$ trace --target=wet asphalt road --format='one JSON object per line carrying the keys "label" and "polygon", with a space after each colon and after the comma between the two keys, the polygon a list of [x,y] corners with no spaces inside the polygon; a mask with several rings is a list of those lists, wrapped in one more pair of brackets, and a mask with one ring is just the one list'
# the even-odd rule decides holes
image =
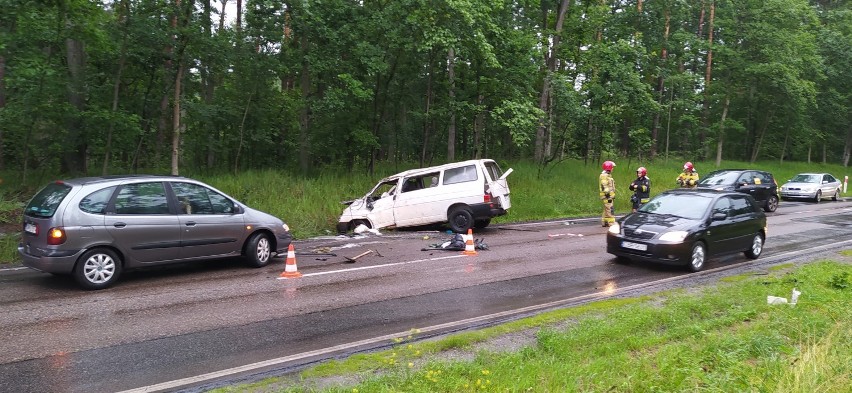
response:
{"label": "wet asphalt road", "polygon": [[[605,250],[605,231],[594,218],[529,224],[495,225],[475,234],[491,248],[469,257],[457,252],[420,250],[450,237],[438,231],[404,231],[354,238],[334,237],[295,242],[300,279],[277,280],[285,265],[282,258],[264,269],[245,268],[238,259],[174,266],[126,273],[115,288],[93,292],[79,291],[71,280],[24,269],[0,270],[0,392],[110,392],[154,386],[161,390],[198,390],[240,379],[273,374],[323,359],[392,344],[390,337],[401,337],[417,327],[419,338],[473,328],[534,313],[539,309],[571,304],[571,299],[595,299],[628,289],[687,275],[680,268],[640,264],[618,265]],[[754,263],[739,254],[710,260],[705,269],[744,266],[807,252],[814,246],[828,247],[852,240],[852,202],[824,202],[819,204],[787,202],[769,215],[769,234],[763,256]],[[196,376],[251,364],[255,366],[202,378]],[[349,264],[345,260],[368,249],[376,251]],[[338,256],[307,255],[331,251]]]}

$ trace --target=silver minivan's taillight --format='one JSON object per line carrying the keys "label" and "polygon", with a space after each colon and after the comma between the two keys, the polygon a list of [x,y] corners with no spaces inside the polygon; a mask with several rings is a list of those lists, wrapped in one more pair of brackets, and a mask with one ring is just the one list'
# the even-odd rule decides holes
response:
{"label": "silver minivan's taillight", "polygon": [[66,240],[66,234],[63,228],[59,227],[54,227],[49,230],[47,234],[47,244],[52,245],[58,245],[63,244]]}

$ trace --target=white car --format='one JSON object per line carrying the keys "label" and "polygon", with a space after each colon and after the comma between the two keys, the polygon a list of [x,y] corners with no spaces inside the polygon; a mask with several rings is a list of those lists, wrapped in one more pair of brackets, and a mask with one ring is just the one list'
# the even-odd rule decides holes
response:
{"label": "white car", "polygon": [[830,198],[833,200],[839,200],[841,191],[842,183],[836,178],[830,174],[826,173],[803,173],[795,176],[786,183],[782,185],[780,192],[780,198],[789,199],[797,198],[813,200],[818,202],[825,198]]}
{"label": "white car", "polygon": [[492,217],[504,215],[511,206],[509,187],[506,178],[512,171],[511,167],[504,174],[495,161],[488,159],[478,159],[425,168],[409,170],[383,179],[364,196],[356,200],[342,202],[347,205],[340,218],[337,227],[338,232],[344,233],[362,224],[374,229],[417,226],[446,223],[457,233],[465,233],[472,228],[483,228],[489,225]]}

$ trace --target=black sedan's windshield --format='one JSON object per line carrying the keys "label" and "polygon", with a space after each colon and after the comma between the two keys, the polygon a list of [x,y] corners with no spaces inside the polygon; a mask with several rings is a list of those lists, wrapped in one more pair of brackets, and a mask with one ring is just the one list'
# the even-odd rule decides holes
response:
{"label": "black sedan's windshield", "polygon": [[701,219],[705,214],[713,200],[713,198],[707,196],[692,194],[662,194],[657,196],[639,209],[639,211],[652,214],[667,214],[690,219]]}

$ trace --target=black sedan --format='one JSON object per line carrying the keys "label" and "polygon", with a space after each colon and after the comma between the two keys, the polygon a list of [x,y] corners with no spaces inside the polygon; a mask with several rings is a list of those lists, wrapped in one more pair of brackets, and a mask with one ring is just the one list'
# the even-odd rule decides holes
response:
{"label": "black sedan", "polygon": [[708,256],[742,252],[750,259],[756,259],[761,254],[766,236],[767,218],[752,196],[736,192],[695,189],[674,189],[657,195],[637,211],[618,220],[615,225],[609,227],[607,238],[607,252],[617,256],[619,263],[633,260],[685,265],[692,271],[698,271],[702,269]]}

